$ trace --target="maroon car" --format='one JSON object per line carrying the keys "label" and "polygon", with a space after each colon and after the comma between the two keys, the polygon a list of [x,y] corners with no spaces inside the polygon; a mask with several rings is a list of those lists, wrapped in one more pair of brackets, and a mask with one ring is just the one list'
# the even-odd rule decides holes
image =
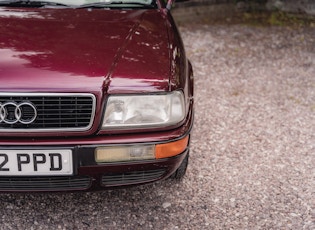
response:
{"label": "maroon car", "polygon": [[10,192],[43,191],[72,191],[101,189],[148,183],[170,177],[178,180],[184,176],[188,162],[190,137],[193,121],[193,74],[191,65],[185,55],[183,44],[169,9],[172,1],[166,4],[161,0],[51,0],[44,1],[22,0],[0,0],[0,191]]}

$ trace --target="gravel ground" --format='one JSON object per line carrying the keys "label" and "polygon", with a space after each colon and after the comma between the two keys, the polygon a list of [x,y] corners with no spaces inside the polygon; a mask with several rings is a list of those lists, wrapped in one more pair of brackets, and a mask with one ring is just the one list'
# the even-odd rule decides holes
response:
{"label": "gravel ground", "polygon": [[196,92],[196,114],[190,164],[184,180],[179,184],[168,180],[153,184],[126,189],[106,191],[97,193],[44,194],[0,194],[1,229],[197,229],[315,229],[315,44],[315,28],[257,27],[242,25],[213,25],[191,24],[180,27],[188,55],[194,65]]}

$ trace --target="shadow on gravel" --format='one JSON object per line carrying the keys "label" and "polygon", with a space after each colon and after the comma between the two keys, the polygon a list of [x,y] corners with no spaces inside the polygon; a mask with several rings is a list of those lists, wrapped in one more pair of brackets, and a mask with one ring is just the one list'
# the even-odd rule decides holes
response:
{"label": "shadow on gravel", "polygon": [[0,194],[0,210],[6,210],[2,215],[1,228],[22,229],[55,229],[59,228],[66,229],[113,229],[120,225],[119,229],[128,228],[136,229],[140,227],[147,229],[155,226],[159,226],[160,219],[167,220],[169,208],[173,199],[172,195],[174,187],[180,188],[181,184],[167,180],[151,184],[126,188],[128,189],[120,189],[83,193],[85,192],[69,193],[43,193],[23,194],[19,193],[11,194]]}

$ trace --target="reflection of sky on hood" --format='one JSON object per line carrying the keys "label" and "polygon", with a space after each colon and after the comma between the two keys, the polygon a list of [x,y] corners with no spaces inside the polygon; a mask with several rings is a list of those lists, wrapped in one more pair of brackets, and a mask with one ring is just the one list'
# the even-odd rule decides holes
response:
{"label": "reflection of sky on hood", "polygon": [[10,11],[6,9],[6,10],[0,8],[0,17],[7,18],[13,17],[18,18],[29,18],[46,19],[43,16],[35,12],[27,12],[23,11],[23,12],[14,11]]}
{"label": "reflection of sky on hood", "polygon": [[[7,87],[22,88],[25,83],[23,79],[28,78],[34,76],[43,76],[36,78],[36,84],[40,85],[45,88],[51,88],[51,82],[46,79],[55,79],[56,82],[62,85],[73,85],[74,88],[79,88],[81,84],[87,87],[93,87],[96,83],[96,85],[100,85],[103,79],[93,78],[88,77],[85,75],[80,75],[66,72],[57,74],[57,76],[55,72],[48,69],[42,69],[31,67],[31,58],[29,57],[40,55],[46,53],[34,52],[23,52],[15,51],[11,49],[0,49],[0,78],[6,78],[6,82],[5,86]],[[4,71],[1,67],[2,65],[7,67],[4,73],[2,72]],[[15,77],[5,77],[11,73]],[[22,69],[18,66],[28,67]],[[75,82],[74,79],[74,75],[75,77]],[[32,81],[31,79],[28,80]],[[77,85],[75,84],[80,83]]]}
{"label": "reflection of sky on hood", "polygon": [[1,58],[0,60],[0,64],[4,64],[5,66],[24,65],[31,63],[28,59],[22,58],[20,57],[25,56],[34,56],[42,53],[34,52],[20,52],[9,49],[1,49],[0,47],[0,54]]}
{"label": "reflection of sky on hood", "polygon": [[127,21],[114,21],[108,22],[107,19],[115,18],[124,19],[125,12],[115,11],[105,13],[100,11],[90,12],[86,10],[82,10],[66,9],[62,10],[56,9],[44,9],[0,8],[0,68],[5,69],[20,68],[24,68],[48,70],[64,73],[71,73],[74,75],[82,75],[99,77],[107,74],[118,48],[121,47],[131,28],[135,23],[132,19]]}
{"label": "reflection of sky on hood", "polygon": [[[34,68],[30,68],[21,70],[21,69],[12,68],[3,72],[0,66],[0,79],[6,80],[4,85],[0,85],[0,89],[4,88],[25,89],[26,86],[29,89],[36,88],[39,86],[43,89],[55,89],[59,90],[69,86],[73,89],[78,89],[83,88],[87,90],[96,90],[101,87],[103,81],[102,78],[91,78],[84,75],[74,75],[71,73],[59,73],[58,75],[53,71],[41,69]],[[53,83],[48,79],[53,79],[54,81]],[[95,88],[96,85],[98,88]]]}

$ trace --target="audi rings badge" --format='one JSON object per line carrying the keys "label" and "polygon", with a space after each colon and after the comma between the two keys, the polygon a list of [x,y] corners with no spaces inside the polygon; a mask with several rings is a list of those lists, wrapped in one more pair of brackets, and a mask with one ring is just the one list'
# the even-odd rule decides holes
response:
{"label": "audi rings badge", "polygon": [[13,124],[19,123],[24,124],[31,124],[36,119],[37,115],[37,111],[35,106],[30,102],[24,102],[18,103],[11,101],[10,102],[0,103],[0,124],[3,123],[12,125]]}

